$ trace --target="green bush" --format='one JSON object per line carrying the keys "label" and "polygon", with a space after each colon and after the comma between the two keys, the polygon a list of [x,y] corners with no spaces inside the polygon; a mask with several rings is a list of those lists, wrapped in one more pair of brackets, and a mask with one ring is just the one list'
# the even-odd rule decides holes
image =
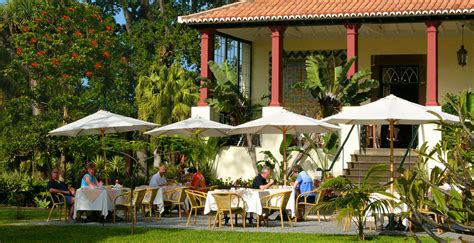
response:
{"label": "green bush", "polygon": [[47,180],[40,180],[32,177],[26,174],[15,171],[11,172],[4,172],[0,173],[0,204],[5,204],[23,206],[31,206],[35,205],[34,198],[42,192],[47,191]]}

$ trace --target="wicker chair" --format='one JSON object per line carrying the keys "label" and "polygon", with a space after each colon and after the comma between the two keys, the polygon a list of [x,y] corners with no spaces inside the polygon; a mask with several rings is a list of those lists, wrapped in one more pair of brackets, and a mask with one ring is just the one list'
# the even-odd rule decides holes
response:
{"label": "wicker chair", "polygon": [[183,210],[185,207],[185,202],[186,196],[185,192],[187,188],[185,187],[181,187],[173,189],[164,191],[164,198],[166,198],[164,201],[165,206],[178,206],[178,211],[180,219],[182,217],[181,210],[181,205],[183,205]]}
{"label": "wicker chair", "polygon": [[[196,223],[197,213],[199,209],[204,209],[206,200],[207,194],[203,192],[195,190],[186,190],[186,194],[190,204],[190,208],[186,226],[188,226],[192,215],[194,211],[194,226]],[[208,224],[210,227],[210,216],[208,216]]]}
{"label": "wicker chair", "polygon": [[[153,221],[152,208],[153,210],[153,203],[158,192],[159,188],[147,188],[143,199],[141,204],[142,214],[145,215],[146,215],[147,208],[148,209],[150,220],[151,221]],[[145,220],[146,222],[146,218],[145,216]],[[156,219],[158,218],[157,216]]]}
{"label": "wicker chair", "polygon": [[[319,189],[316,189],[311,191],[299,194],[296,200],[297,209],[301,208],[299,207],[305,207],[303,208],[309,207],[309,210],[305,210],[303,217],[304,220],[314,208],[321,202],[324,195],[324,191],[320,191]],[[315,199],[314,203],[310,202],[307,201],[307,196],[312,193],[314,193],[316,198]],[[316,210],[317,215],[318,219],[318,222],[320,222],[320,210]],[[297,222],[297,217],[295,217],[295,222]],[[326,220],[325,216],[323,214],[324,220]],[[301,198],[303,198],[303,199],[300,203]]]}
{"label": "wicker chair", "polygon": [[61,193],[54,193],[56,195],[53,195],[53,193],[50,193],[49,193],[52,204],[47,221],[48,223],[50,220],[51,215],[55,208],[58,208],[60,213],[59,214],[59,220],[61,220],[62,214],[63,209],[65,218],[66,221],[68,216],[67,211],[67,205],[65,195]]}
{"label": "wicker chair", "polygon": [[[130,201],[130,198],[131,192],[125,189],[122,189],[122,193],[115,198],[114,203],[114,212],[113,221],[115,224],[116,211],[120,210],[124,210],[125,211],[125,215],[128,216],[129,215],[131,211],[136,213],[135,214],[134,220],[137,221],[137,217],[136,212],[137,210],[141,209],[141,204],[145,195],[146,191],[146,189],[135,189],[133,192],[133,197]],[[120,199],[118,198],[122,198],[122,202],[121,203],[117,203],[117,199]],[[143,211],[142,212],[143,216],[145,220],[145,217]]]}
{"label": "wicker chair", "polygon": [[230,218],[231,227],[233,230],[233,214],[241,215],[242,219],[243,226],[245,229],[246,211],[244,205],[243,200],[238,194],[232,193],[213,193],[212,195],[216,201],[217,207],[217,211],[215,219],[213,225],[214,230],[217,220],[220,228],[222,225],[222,218],[227,212]]}
{"label": "wicker chair", "polygon": [[[268,218],[272,211],[279,211],[280,215],[281,225],[282,228],[284,228],[283,212],[287,210],[286,208],[287,204],[290,199],[292,191],[284,191],[286,192],[282,192],[271,195],[266,196],[261,198],[263,204],[262,209],[267,212],[266,213],[265,217],[262,219],[268,223]],[[257,227],[259,227],[260,221],[260,217],[257,217]],[[291,227],[293,225],[289,215],[287,215]],[[273,204],[270,202],[274,201],[278,202]]]}

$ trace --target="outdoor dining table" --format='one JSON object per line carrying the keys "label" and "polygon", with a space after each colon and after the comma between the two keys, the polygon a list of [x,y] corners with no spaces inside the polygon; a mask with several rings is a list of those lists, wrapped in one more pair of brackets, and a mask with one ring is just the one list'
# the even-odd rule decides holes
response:
{"label": "outdoor dining table", "polygon": [[[245,208],[247,213],[255,213],[258,215],[262,215],[263,211],[262,206],[262,198],[266,196],[271,195],[282,192],[288,191],[292,191],[290,198],[287,204],[286,209],[291,210],[291,216],[294,218],[296,211],[295,197],[296,193],[294,189],[290,187],[286,188],[279,188],[262,190],[256,189],[251,189],[225,190],[216,190],[208,192],[204,210],[204,214],[208,214],[212,211],[217,211],[217,205],[213,196],[211,195],[214,193],[220,193],[224,192],[235,193],[241,197],[244,203]],[[280,203],[275,199],[271,200],[269,204],[276,205]]]}
{"label": "outdoor dining table", "polygon": [[[129,188],[105,188],[101,187],[93,188],[84,187],[76,190],[73,219],[76,219],[78,211],[100,211],[102,216],[106,218],[109,212],[114,210],[114,201],[117,196],[122,193],[123,189],[130,190]],[[121,197],[116,201],[120,204]]]}

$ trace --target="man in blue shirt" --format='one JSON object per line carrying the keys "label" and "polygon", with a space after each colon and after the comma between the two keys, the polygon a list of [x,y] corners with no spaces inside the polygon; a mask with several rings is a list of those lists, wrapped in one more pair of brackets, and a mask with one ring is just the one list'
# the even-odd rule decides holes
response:
{"label": "man in blue shirt", "polygon": [[[301,202],[305,201],[309,203],[314,203],[316,198],[314,192],[311,192],[314,190],[313,181],[311,177],[305,172],[301,166],[297,165],[293,167],[293,172],[297,177],[296,181],[292,184],[293,187],[298,190],[300,194],[302,193],[307,193],[306,195],[299,198],[300,203]],[[299,219],[300,221],[301,217],[304,213],[305,212],[300,212],[300,208],[298,208]]]}

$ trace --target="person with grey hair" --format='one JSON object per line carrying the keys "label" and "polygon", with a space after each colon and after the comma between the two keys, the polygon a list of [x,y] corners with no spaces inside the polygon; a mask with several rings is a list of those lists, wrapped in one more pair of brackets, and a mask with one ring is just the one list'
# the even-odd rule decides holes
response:
{"label": "person with grey hair", "polygon": [[[254,179],[252,184],[252,188],[255,189],[263,189],[261,190],[267,189],[273,185],[274,184],[274,180],[270,178],[272,173],[272,171],[271,169],[267,167],[263,167],[261,171]],[[268,181],[266,180],[269,179]]]}

